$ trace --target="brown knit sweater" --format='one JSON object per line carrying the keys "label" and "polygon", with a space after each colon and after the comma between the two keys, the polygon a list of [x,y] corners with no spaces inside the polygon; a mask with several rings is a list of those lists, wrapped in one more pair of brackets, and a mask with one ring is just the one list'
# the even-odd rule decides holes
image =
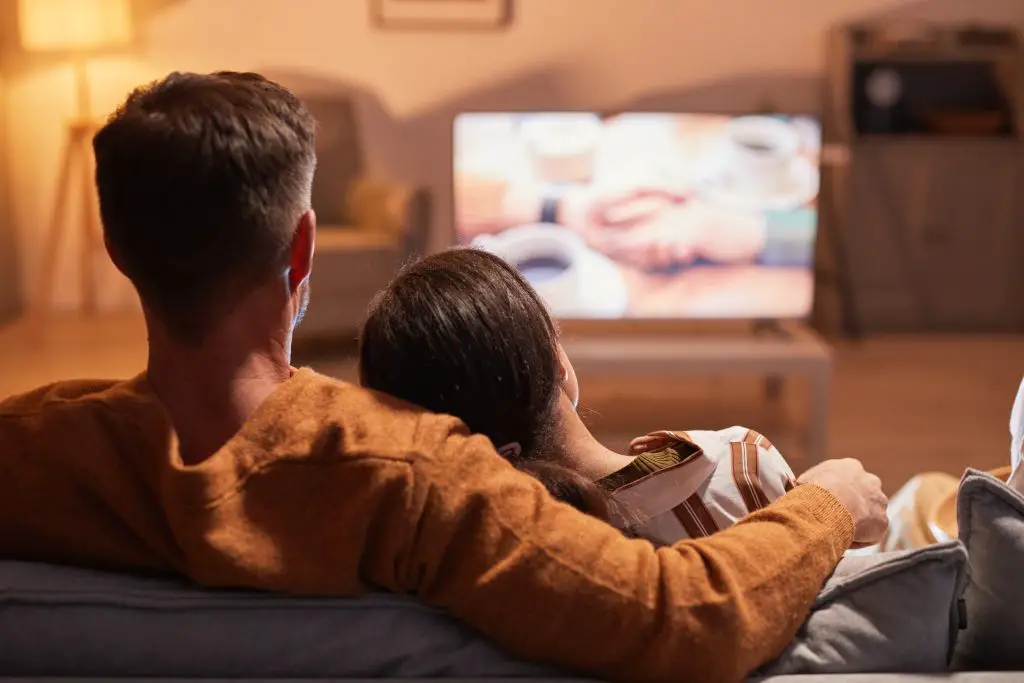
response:
{"label": "brown knit sweater", "polygon": [[642,540],[628,540],[608,526],[551,499],[540,484],[506,464],[483,437],[470,437],[456,419],[432,414],[307,370],[300,370],[265,401],[243,428],[209,459],[196,466],[183,466],[169,419],[142,376],[126,382],[98,381],[58,383],[0,403],[0,557],[81,564],[101,568],[182,574],[208,586],[254,587],[306,594],[352,596],[376,589],[412,594],[447,609],[517,655],[611,678],[634,681],[739,681],[753,668],[779,653],[798,628],[818,590],[853,537],[852,518],[831,493],[806,485],[715,537],[659,549]]}

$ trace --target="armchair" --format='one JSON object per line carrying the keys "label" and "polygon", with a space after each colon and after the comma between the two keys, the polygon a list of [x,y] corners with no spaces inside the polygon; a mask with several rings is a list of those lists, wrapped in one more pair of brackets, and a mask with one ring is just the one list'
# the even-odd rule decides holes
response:
{"label": "armchair", "polygon": [[331,97],[318,96],[303,98],[319,123],[317,143],[318,167],[313,186],[312,203],[318,219],[316,254],[311,284],[314,294],[304,320],[296,332],[296,345],[300,348],[323,344],[351,342],[357,335],[371,297],[387,284],[401,265],[424,251],[428,244],[431,206],[427,189],[375,178],[366,172],[354,108],[351,100],[343,96]]}

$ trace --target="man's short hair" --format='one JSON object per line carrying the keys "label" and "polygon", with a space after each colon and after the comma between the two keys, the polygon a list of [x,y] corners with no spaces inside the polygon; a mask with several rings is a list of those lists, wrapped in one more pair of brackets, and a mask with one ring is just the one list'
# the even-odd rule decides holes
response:
{"label": "man's short hair", "polygon": [[133,283],[146,307],[160,318],[174,338],[187,343],[200,343],[217,319],[254,288],[285,266],[298,218],[309,208],[315,157],[315,121],[300,100],[283,87],[255,73],[220,72],[209,74],[175,73],[132,92],[95,137],[96,179],[105,238],[118,265]]}

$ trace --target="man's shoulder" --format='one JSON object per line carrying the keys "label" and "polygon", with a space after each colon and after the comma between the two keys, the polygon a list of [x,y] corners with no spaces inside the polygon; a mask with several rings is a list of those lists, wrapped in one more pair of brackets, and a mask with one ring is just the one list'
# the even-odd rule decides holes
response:
{"label": "man's shoulder", "polygon": [[38,417],[74,409],[107,404],[112,405],[138,393],[137,385],[139,378],[128,380],[106,380],[92,379],[70,380],[51,383],[23,393],[10,396],[0,401],[0,420]]}
{"label": "man's shoulder", "polygon": [[[291,432],[292,439],[312,439],[319,456],[395,460],[414,462],[437,455],[448,438],[465,435],[465,429],[461,422],[448,416],[438,415],[403,400],[304,368],[296,374],[297,381],[272,399],[272,405],[255,418],[256,426]],[[327,444],[334,444],[327,449],[321,447]],[[333,432],[337,438],[327,438]]]}

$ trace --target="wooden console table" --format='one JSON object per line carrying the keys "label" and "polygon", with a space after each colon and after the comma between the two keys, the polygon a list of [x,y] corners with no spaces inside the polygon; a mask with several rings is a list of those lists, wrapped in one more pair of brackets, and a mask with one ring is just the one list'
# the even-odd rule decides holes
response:
{"label": "wooden console table", "polygon": [[853,143],[845,219],[840,225],[858,319],[865,332],[976,332],[999,333],[1024,331],[1024,271],[1018,263],[1024,243],[1024,203],[1019,189],[1024,178],[1024,143],[1018,140],[878,137],[862,137]]}
{"label": "wooden console table", "polygon": [[769,399],[776,395],[782,379],[796,375],[805,377],[810,383],[810,398],[805,429],[805,452],[808,465],[825,460],[827,451],[827,421],[832,359],[829,347],[817,334],[803,325],[782,323],[772,326],[769,333],[728,336],[701,334],[691,336],[682,334],[589,335],[565,339],[562,344],[577,371],[631,376],[654,376],[703,375],[707,376],[746,375],[766,377],[766,389]]}

